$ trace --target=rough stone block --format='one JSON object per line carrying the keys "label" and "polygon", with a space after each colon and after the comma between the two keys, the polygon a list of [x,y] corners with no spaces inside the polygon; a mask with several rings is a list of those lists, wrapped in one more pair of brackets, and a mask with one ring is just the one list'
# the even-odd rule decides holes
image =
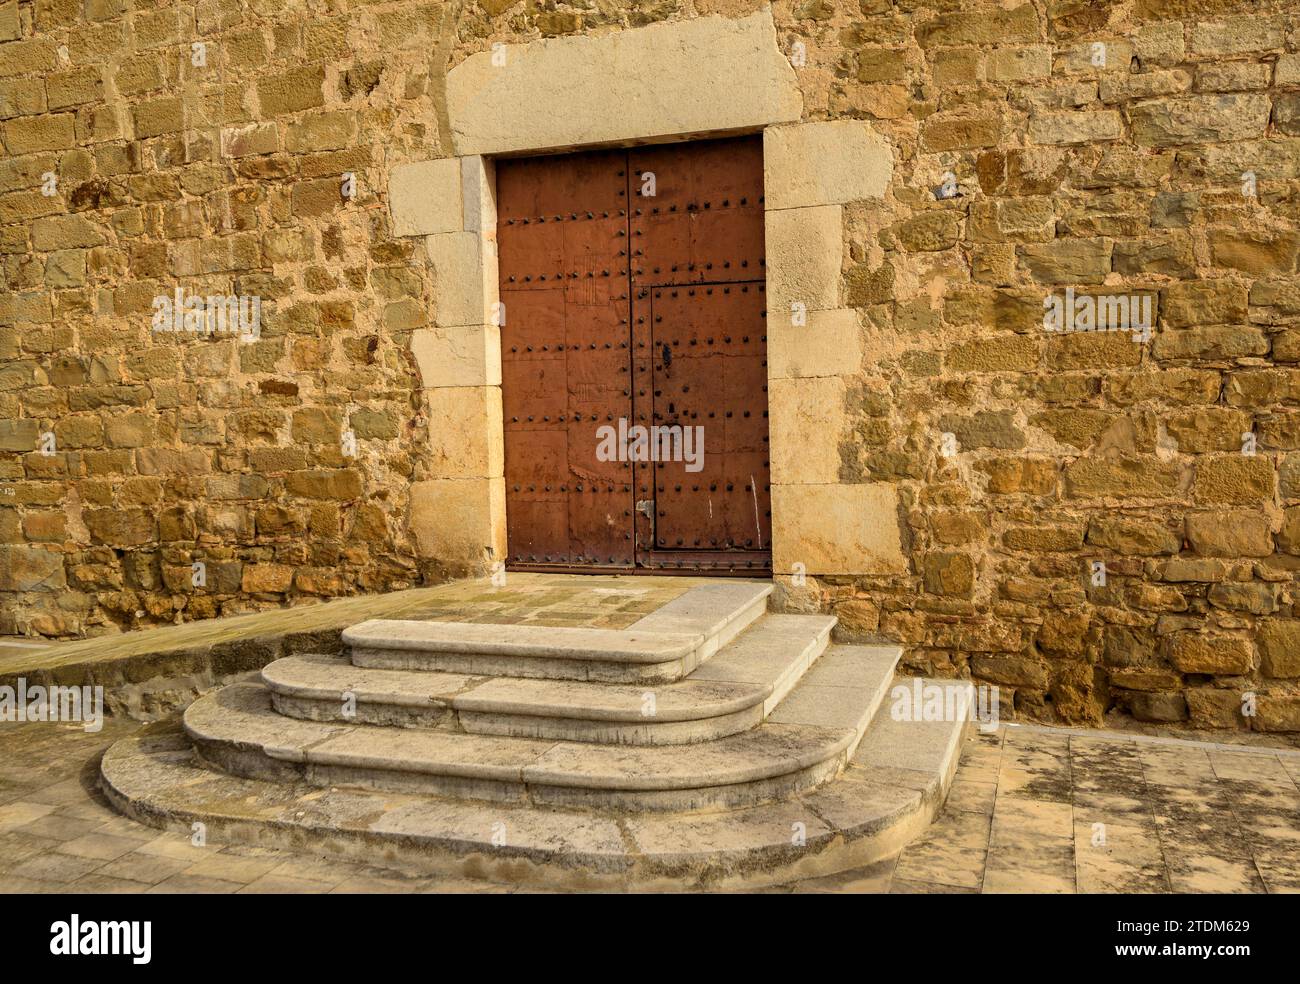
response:
{"label": "rough stone block", "polygon": [[0,591],[60,591],[66,588],[62,553],[33,546],[7,545],[0,547]]}
{"label": "rough stone block", "polygon": [[1047,113],[1035,115],[1029,122],[1028,137],[1032,142],[1040,144],[1088,144],[1119,139],[1124,131],[1119,113],[1114,111],[1084,112]]}
{"label": "rough stone block", "polygon": [[1273,500],[1275,468],[1269,458],[1259,455],[1225,454],[1201,458],[1197,463],[1194,490],[1197,502],[1214,503],[1254,503],[1263,500]]}
{"label": "rough stone block", "polygon": [[1261,658],[1261,668],[1264,675],[1271,678],[1287,678],[1300,677],[1300,620],[1276,619],[1259,622],[1256,638]]}
{"label": "rough stone block", "polygon": [[1199,633],[1183,632],[1172,636],[1168,652],[1171,663],[1181,672],[1221,675],[1237,675],[1250,672],[1252,663],[1252,646],[1247,638],[1235,636],[1206,636]]}
{"label": "rough stone block", "polygon": [[74,115],[67,113],[13,119],[4,124],[4,144],[9,156],[16,156],[50,150],[70,149],[75,141]]}
{"label": "rough stone block", "polygon": [[1258,94],[1212,94],[1153,100],[1136,104],[1129,110],[1134,141],[1140,146],[1169,146],[1178,144],[1243,140],[1264,135],[1272,108],[1268,96]]}

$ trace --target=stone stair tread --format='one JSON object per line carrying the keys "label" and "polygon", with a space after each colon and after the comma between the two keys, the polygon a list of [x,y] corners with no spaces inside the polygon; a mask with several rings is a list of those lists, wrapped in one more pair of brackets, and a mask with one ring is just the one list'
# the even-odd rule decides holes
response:
{"label": "stone stair tread", "polygon": [[704,634],[630,629],[620,630],[511,624],[446,622],[374,619],[346,629],[342,634],[343,642],[353,647],[451,654],[486,655],[548,659],[594,660],[612,663],[662,663],[686,658],[705,642]]}
{"label": "stone stair tread", "polygon": [[[913,720],[895,717],[889,702],[878,712],[850,760],[852,767],[918,771],[928,774],[938,774],[950,768],[959,752],[961,740],[972,717],[974,688],[968,681],[919,678],[922,686],[936,685],[947,691],[950,687],[956,695],[954,702],[957,715],[951,719],[937,720]],[[895,685],[913,688],[914,680],[895,680]]]}
{"label": "stone stair tread", "polygon": [[[688,677],[662,684],[640,685],[500,676],[486,678],[463,673],[359,667],[341,656],[299,655],[279,659],[262,670],[263,681],[277,694],[336,703],[347,690],[361,703],[385,703],[405,707],[449,706],[458,711],[554,717],[646,725],[713,718],[767,702],[769,711],[800,678],[827,639],[835,621],[831,616],[768,615],[753,625]],[[643,714],[647,693],[655,694],[655,714]]]}
{"label": "stone stair tread", "polygon": [[[895,854],[929,824],[942,804],[967,722],[898,722],[884,709],[873,720],[858,758],[868,760],[900,737],[899,725],[916,728],[926,739],[902,741],[889,766],[852,764],[837,778],[790,800],[709,813],[640,813],[617,819],[586,810],[453,799],[403,793],[246,779],[202,768],[193,763],[184,734],[141,734],[115,743],[102,758],[101,782],[112,803],[150,825],[188,829],[195,820],[220,825],[213,829],[245,830],[261,844],[313,842],[333,854],[363,858],[379,852],[417,868],[444,870],[449,862],[477,875],[547,886],[559,878],[593,879],[579,884],[619,888],[774,883],[800,875],[857,868]],[[802,831],[803,844],[793,844],[794,830]]]}
{"label": "stone stair tread", "polygon": [[689,679],[737,683],[763,683],[777,678],[790,662],[792,648],[812,635],[829,634],[835,623],[834,616],[820,616],[769,614],[752,626],[732,643],[694,671]]}
{"label": "stone stair tread", "polygon": [[524,766],[537,760],[554,742],[504,737],[487,738],[437,730],[388,728],[344,723],[325,723],[280,716],[272,708],[269,690],[257,683],[237,683],[192,703],[183,716],[185,728],[195,740],[262,748],[272,757],[288,761],[439,774],[517,782]]}
{"label": "stone stair tread", "polygon": [[[694,720],[727,714],[762,702],[771,689],[757,684],[736,684],[685,679],[653,687],[511,677],[476,677],[464,674],[356,667],[344,656],[306,654],[280,658],[262,669],[263,682],[275,693],[310,699],[338,702],[345,691],[353,693],[359,703],[386,703],[414,707],[438,704],[468,712],[579,718],[590,720],[648,723]],[[647,692],[655,695],[655,713],[651,718],[642,713]]]}
{"label": "stone stair tread", "polygon": [[441,704],[449,706],[455,696],[482,680],[470,675],[443,672],[356,667],[346,656],[312,654],[299,654],[275,660],[261,670],[263,682],[275,692],[307,699],[339,701],[344,692],[354,693],[358,701],[384,703],[413,707]]}
{"label": "stone stair tread", "polygon": [[[454,709],[481,713],[535,715],[645,724],[695,720],[720,716],[761,703],[770,691],[764,686],[697,681],[689,677],[653,687],[557,680],[498,677],[483,682],[452,700]],[[646,695],[654,694],[654,714],[645,715]]]}
{"label": "stone stair tread", "polygon": [[836,621],[835,616],[768,614],[751,626],[690,675],[691,680],[771,686],[771,690],[765,702],[764,712],[768,713],[782,700],[824,650]]}
{"label": "stone stair tread", "polygon": [[308,748],[343,731],[348,725],[341,723],[323,723],[280,716],[271,710],[269,691],[257,683],[234,683],[195,701],[186,709],[182,717],[185,729],[193,740],[232,744],[239,748],[257,749],[272,758],[299,763],[306,762]]}
{"label": "stone stair tread", "polygon": [[399,729],[350,724],[330,724],[286,718],[274,713],[268,691],[258,683],[234,684],[191,705],[184,717],[185,727],[196,740],[232,745],[242,748],[263,746],[272,757],[294,762],[396,772],[425,772],[441,775],[592,789],[639,790],[695,789],[749,782],[789,774],[825,761],[844,751],[857,737],[852,730],[793,725],[763,725],[743,733],[689,746],[612,746],[416,729]]}
{"label": "stone stair tread", "polygon": [[728,582],[698,586],[658,608],[633,624],[630,629],[637,631],[698,634],[706,638],[717,636],[754,606],[765,602],[774,589],[772,583],[738,580]]}
{"label": "stone stair tread", "polygon": [[[848,728],[862,733],[884,699],[885,693],[892,681],[895,667],[902,652],[897,646],[831,646],[808,671],[790,694],[776,708],[768,718],[769,722],[836,728]],[[864,701],[861,695],[871,693],[873,699]]]}
{"label": "stone stair tread", "polygon": [[846,748],[854,736],[849,730],[765,724],[746,732],[707,742],[683,746],[605,746],[566,742],[558,743],[522,772],[524,782],[602,789],[693,789],[752,782],[801,770],[827,760]]}

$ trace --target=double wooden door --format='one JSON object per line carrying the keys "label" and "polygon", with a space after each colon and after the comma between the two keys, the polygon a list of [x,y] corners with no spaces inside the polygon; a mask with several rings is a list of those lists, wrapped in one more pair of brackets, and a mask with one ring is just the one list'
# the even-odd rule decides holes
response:
{"label": "double wooden door", "polygon": [[497,161],[497,181],[508,555],[511,569],[765,572],[770,569],[770,517],[761,138],[755,137]]}

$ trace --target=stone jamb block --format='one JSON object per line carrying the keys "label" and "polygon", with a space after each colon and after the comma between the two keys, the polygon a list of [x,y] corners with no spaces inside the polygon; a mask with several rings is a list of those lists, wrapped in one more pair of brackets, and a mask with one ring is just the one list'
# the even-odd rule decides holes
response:
{"label": "stone jamb block", "polygon": [[770,457],[772,484],[821,483],[837,483],[841,465],[840,437],[845,425],[845,378],[838,376],[773,380],[769,386]]}
{"label": "stone jamb block", "polygon": [[844,250],[842,208],[839,204],[792,209],[770,210],[765,213],[766,266],[769,317],[790,319],[793,304],[803,304],[807,312],[839,309],[839,288]]}
{"label": "stone jamb block", "polygon": [[488,570],[493,563],[504,560],[506,547],[505,498],[504,478],[469,478],[465,479],[435,479],[413,483],[411,487],[409,525],[420,557],[432,558],[449,567],[481,572]]}
{"label": "stone jamb block", "polygon": [[492,160],[479,155],[461,157],[461,181],[464,223],[464,231],[479,233],[486,239],[495,240],[497,223],[495,169]]}
{"label": "stone jamb block", "polygon": [[427,464],[429,477],[437,479],[494,478],[504,475],[502,400],[500,386],[477,386],[473,387],[444,387],[426,391],[426,398],[429,411],[429,453]]}
{"label": "stone jamb block", "polygon": [[793,324],[790,318],[770,318],[768,325],[768,350],[769,380],[855,375],[860,368],[864,353],[863,334],[856,309],[847,308],[808,312],[805,325]]}
{"label": "stone jamb block", "polygon": [[781,209],[846,203],[883,197],[892,178],[893,156],[889,143],[865,121],[839,120],[767,127],[764,131],[764,192],[767,209]]}
{"label": "stone jamb block", "polygon": [[435,324],[444,327],[491,324],[495,315],[494,308],[499,298],[497,252],[495,241],[472,232],[450,232],[427,236],[426,241],[428,256],[434,270],[435,286]]}
{"label": "stone jamb block", "polygon": [[462,162],[457,157],[399,165],[391,171],[389,183],[389,203],[393,221],[393,234],[399,236],[431,235],[458,232],[465,230],[464,196],[462,188]]}
{"label": "stone jamb block", "polygon": [[417,329],[412,333],[411,348],[420,370],[423,387],[428,390],[442,387],[501,386],[500,329],[492,324],[459,326],[435,326]]}
{"label": "stone jamb block", "polygon": [[778,575],[801,573],[814,576],[832,574],[900,574],[908,572],[908,561],[902,550],[898,513],[897,487],[884,483],[772,485],[773,516],[781,518],[773,527],[773,572]]}

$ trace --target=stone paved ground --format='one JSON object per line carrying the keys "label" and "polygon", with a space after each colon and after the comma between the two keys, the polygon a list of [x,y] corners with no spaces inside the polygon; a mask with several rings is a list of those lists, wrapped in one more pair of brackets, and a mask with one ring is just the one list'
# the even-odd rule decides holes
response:
{"label": "stone paved ground", "polygon": [[[800,882],[776,890],[831,892],[1300,892],[1300,753],[1010,726],[969,740],[947,805],[936,825],[895,859],[851,873]],[[93,789],[98,752],[140,726],[131,721],[110,719],[98,735],[87,735],[78,726],[40,723],[0,725],[0,892],[154,892],[511,892],[515,887],[457,879],[406,876],[401,871],[283,851],[214,844],[196,849],[180,834],[159,832],[115,815]]]}

